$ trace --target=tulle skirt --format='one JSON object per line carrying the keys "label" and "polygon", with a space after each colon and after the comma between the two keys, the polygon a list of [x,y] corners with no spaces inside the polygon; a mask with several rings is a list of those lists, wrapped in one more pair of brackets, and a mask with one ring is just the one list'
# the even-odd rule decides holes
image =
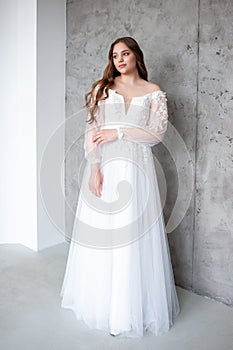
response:
{"label": "tulle skirt", "polygon": [[64,278],[60,294],[62,298],[61,307],[72,309],[78,320],[83,320],[90,328],[117,333],[121,336],[134,337],[142,337],[147,330],[158,336],[167,332],[173,324],[174,319],[180,311],[172,267],[167,235],[165,228],[159,191],[151,149],[141,147],[131,154],[131,159],[117,158],[110,162],[106,161],[102,169],[104,179],[101,198],[96,197],[89,191],[88,182],[90,171],[89,164],[85,168],[82,180]]}

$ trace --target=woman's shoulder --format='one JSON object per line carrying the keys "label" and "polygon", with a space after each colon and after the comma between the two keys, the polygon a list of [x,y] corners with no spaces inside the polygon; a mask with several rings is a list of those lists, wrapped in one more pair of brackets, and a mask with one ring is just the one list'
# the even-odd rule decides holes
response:
{"label": "woman's shoulder", "polygon": [[148,82],[148,89],[150,89],[150,91],[148,91],[149,95],[150,93],[153,98],[155,98],[156,101],[161,98],[165,98],[167,102],[167,92],[162,89],[159,85],[151,82]]}
{"label": "woman's shoulder", "polygon": [[160,86],[154,83],[148,81],[146,82],[146,86],[147,88],[149,93],[152,92],[159,90],[162,90]]}

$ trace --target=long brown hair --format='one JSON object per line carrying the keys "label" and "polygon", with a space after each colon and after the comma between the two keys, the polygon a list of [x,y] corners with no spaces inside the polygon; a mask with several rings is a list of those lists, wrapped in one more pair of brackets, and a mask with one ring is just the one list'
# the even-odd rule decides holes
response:
{"label": "long brown hair", "polygon": [[[109,97],[108,90],[112,86],[114,85],[114,78],[122,74],[115,68],[113,61],[113,53],[114,45],[120,42],[124,42],[130,50],[132,50],[136,58],[136,68],[137,66],[139,76],[143,79],[147,81],[148,79],[148,75],[147,70],[145,66],[143,53],[135,39],[131,37],[120,37],[113,42],[110,47],[108,55],[108,64],[104,71],[103,77],[99,80],[93,83],[91,90],[85,94],[85,98],[86,104],[83,106],[89,108],[90,114],[90,119],[86,121],[91,123],[95,121],[95,113],[98,107],[98,101],[105,99]],[[106,96],[102,98],[105,89]]]}

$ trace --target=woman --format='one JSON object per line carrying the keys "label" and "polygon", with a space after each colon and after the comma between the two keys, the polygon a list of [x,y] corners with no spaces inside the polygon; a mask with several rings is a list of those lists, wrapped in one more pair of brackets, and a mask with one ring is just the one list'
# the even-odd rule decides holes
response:
{"label": "woman", "polygon": [[135,337],[141,337],[146,330],[158,335],[167,332],[173,324],[173,319],[179,314],[180,309],[176,291],[157,180],[151,147],[161,142],[166,131],[168,118],[166,93],[157,85],[148,81],[142,52],[136,41],[130,37],[121,37],[112,43],[109,52],[109,61],[102,79],[93,84],[92,89],[86,96],[86,105],[89,109],[84,145],[85,157],[87,161],[82,180],[65,275],[61,292],[62,300],[62,307],[72,309],[78,319],[84,320],[89,327],[108,331],[112,335]]}

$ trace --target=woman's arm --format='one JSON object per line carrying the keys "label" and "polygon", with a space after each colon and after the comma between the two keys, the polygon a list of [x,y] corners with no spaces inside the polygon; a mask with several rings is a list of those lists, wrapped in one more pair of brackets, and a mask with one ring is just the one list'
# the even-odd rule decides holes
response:
{"label": "woman's arm", "polygon": [[160,143],[163,139],[167,129],[168,115],[167,102],[166,93],[161,91],[153,97],[151,101],[150,108],[150,112],[148,120],[146,126],[141,128],[137,127],[124,127],[120,128],[120,132],[122,132],[122,139],[129,140],[133,142],[142,143],[146,144],[152,147],[156,144]]}
{"label": "woman's arm", "polygon": [[93,136],[93,141],[97,146],[106,142],[116,140],[119,138],[131,141],[133,142],[145,144],[151,147],[161,142],[167,129],[168,116],[167,103],[166,92],[160,91],[154,95],[151,101],[150,106],[149,117],[145,126],[143,127],[119,127],[116,129],[103,129],[95,132]]}
{"label": "woman's arm", "polygon": [[98,127],[95,123],[89,124],[87,123],[84,140],[84,145],[85,157],[87,161],[88,161],[90,165],[98,163],[100,163],[101,159],[100,151],[99,148],[98,144],[94,143],[93,141],[93,137],[98,129]]}
{"label": "woman's arm", "polygon": [[[102,110],[98,105],[97,108],[94,113],[95,121],[91,123],[86,123],[85,135],[84,140],[84,145],[85,157],[89,164],[99,164],[101,160],[100,149],[99,151],[99,146],[93,142],[93,137],[97,131],[100,125],[100,114]],[[98,85],[97,85],[94,90],[92,94],[91,99],[90,107],[93,107],[95,102],[96,96],[98,89]],[[87,116],[89,121],[91,116],[90,111],[89,111]]]}
{"label": "woman's arm", "polygon": [[[97,120],[92,123],[87,123],[85,132],[84,141],[84,155],[90,166],[91,171],[89,181],[88,183],[89,189],[95,196],[101,197],[101,192],[103,181],[103,175],[100,170],[101,154],[100,155],[99,145],[93,142],[93,137],[98,129],[100,125],[100,112],[101,108],[97,108],[97,112],[95,114],[95,119]],[[93,97],[91,99],[91,105],[94,101]],[[88,114],[88,121],[90,118],[90,111]],[[96,89],[94,92],[94,96],[96,96]]]}

